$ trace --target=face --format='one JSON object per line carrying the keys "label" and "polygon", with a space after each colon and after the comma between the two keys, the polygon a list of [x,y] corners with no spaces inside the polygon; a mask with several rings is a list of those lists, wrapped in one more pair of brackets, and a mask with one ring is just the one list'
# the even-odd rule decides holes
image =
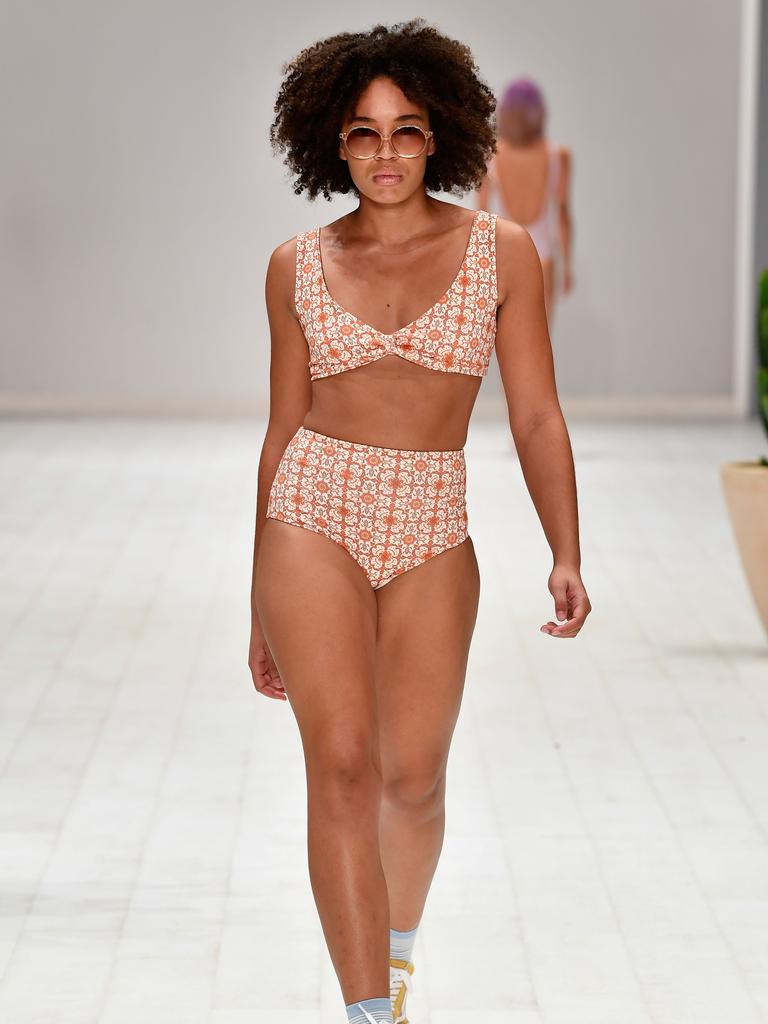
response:
{"label": "face", "polygon": [[[360,194],[378,203],[400,203],[416,191],[422,189],[427,160],[436,148],[434,137],[430,137],[426,149],[417,157],[398,156],[389,140],[384,141],[378,154],[368,159],[357,159],[349,154],[342,140],[340,140],[339,156],[348,163],[351,178]],[[417,125],[426,131],[430,129],[428,112],[425,107],[409,99],[390,78],[380,77],[369,83],[340,129],[346,132],[357,126],[375,128],[384,135],[388,135],[402,125]],[[407,152],[407,145],[403,144],[400,148]],[[413,138],[407,143],[413,147]]]}

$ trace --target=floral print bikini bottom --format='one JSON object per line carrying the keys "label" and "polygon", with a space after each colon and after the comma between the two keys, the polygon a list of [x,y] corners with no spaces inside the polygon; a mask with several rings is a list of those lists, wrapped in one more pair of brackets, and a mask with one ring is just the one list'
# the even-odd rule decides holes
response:
{"label": "floral print bikini bottom", "polygon": [[467,538],[466,473],[464,450],[416,450],[385,448],[334,438],[300,426],[286,447],[275,474],[269,495],[266,516],[323,534],[346,549],[363,570],[372,588],[377,589],[441,552],[458,545]]}

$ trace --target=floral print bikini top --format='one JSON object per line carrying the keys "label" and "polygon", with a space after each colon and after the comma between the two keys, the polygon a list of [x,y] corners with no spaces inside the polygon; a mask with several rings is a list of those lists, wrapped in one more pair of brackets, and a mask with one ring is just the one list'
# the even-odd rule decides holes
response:
{"label": "floral print bikini top", "polygon": [[296,313],[308,344],[310,377],[314,380],[359,367],[391,354],[435,370],[482,377],[486,375],[495,342],[497,302],[495,214],[480,210],[475,212],[462,265],[449,288],[430,308],[413,321],[391,334],[382,333],[344,309],[330,295],[325,283],[320,254],[320,228],[297,234],[295,299]]}

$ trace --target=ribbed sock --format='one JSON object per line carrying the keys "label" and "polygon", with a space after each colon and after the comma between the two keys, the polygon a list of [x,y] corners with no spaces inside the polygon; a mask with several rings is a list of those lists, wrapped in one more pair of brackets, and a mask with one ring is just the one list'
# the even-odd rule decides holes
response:
{"label": "ribbed sock", "polygon": [[371,998],[349,1004],[346,1007],[348,1018],[348,1024],[392,1024],[393,1020],[390,996],[378,998]]}
{"label": "ribbed sock", "polygon": [[418,925],[411,930],[407,931],[399,931],[394,929],[390,929],[390,957],[408,961],[412,961],[412,957],[416,934],[418,929]]}

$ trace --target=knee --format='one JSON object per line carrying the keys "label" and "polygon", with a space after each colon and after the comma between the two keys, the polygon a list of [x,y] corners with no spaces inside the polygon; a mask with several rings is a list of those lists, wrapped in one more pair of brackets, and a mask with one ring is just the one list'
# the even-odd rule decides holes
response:
{"label": "knee", "polygon": [[343,815],[348,813],[357,814],[362,807],[380,799],[381,779],[375,763],[371,744],[364,739],[354,741],[347,738],[337,743],[326,743],[321,750],[314,751],[312,757],[307,759],[308,799],[322,802],[326,813]]}
{"label": "knee", "polygon": [[414,815],[426,820],[433,817],[442,811],[445,798],[446,779],[444,766],[425,766],[421,768],[413,768],[385,778],[382,784],[384,800],[394,808]]}

